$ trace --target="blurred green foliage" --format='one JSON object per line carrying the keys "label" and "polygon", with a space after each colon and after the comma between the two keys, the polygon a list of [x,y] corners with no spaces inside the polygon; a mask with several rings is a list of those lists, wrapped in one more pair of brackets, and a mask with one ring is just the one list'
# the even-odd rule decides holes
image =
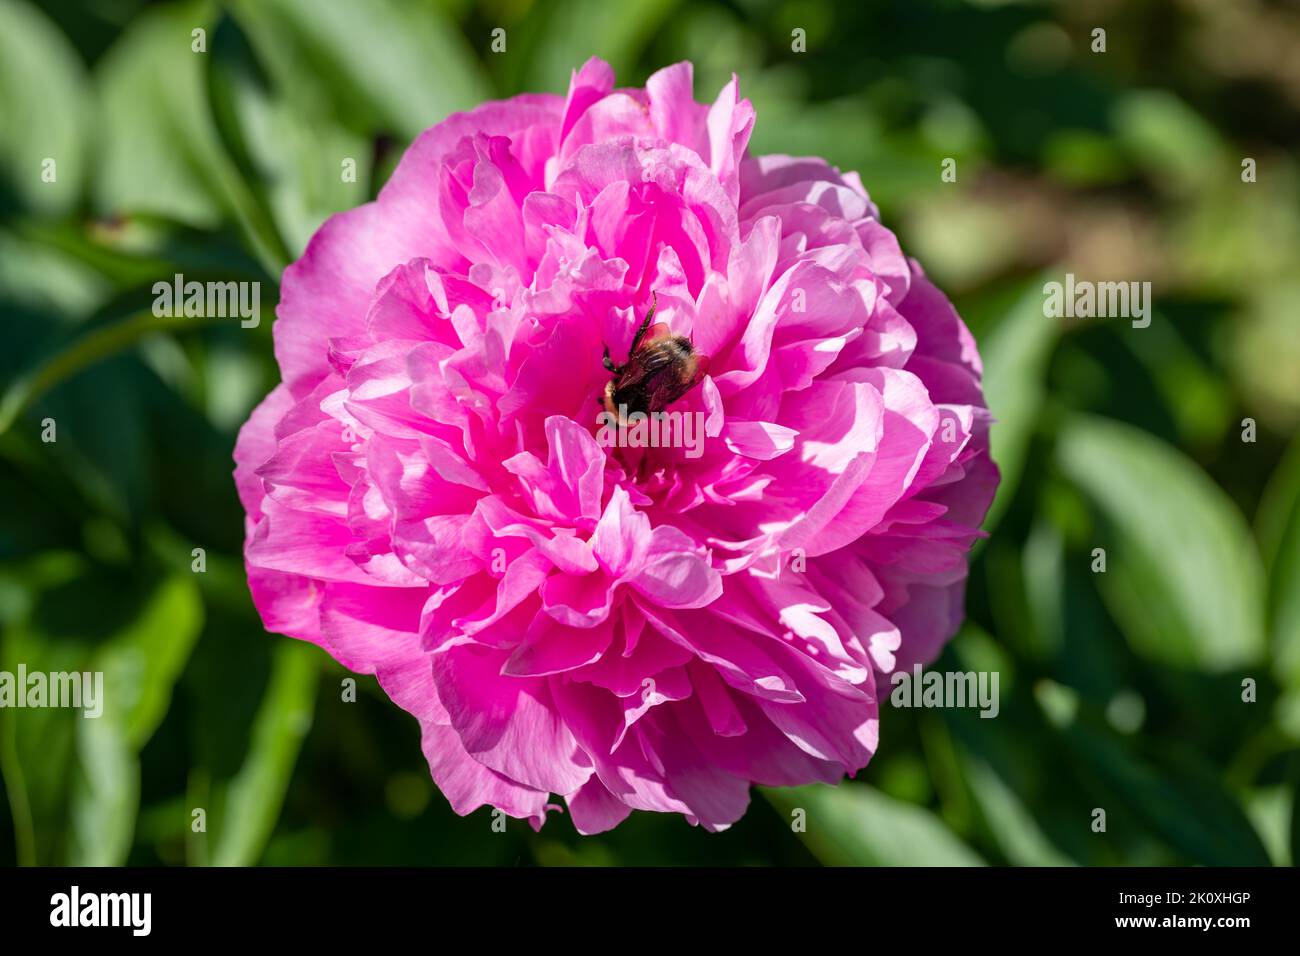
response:
{"label": "blurred green foliage", "polygon": [[[915,0],[845,3],[822,0],[566,0],[558,3],[409,0],[169,2],[0,0],[0,322],[0,669],[102,669],[116,706],[97,722],[58,710],[0,711],[0,862],[304,864],[1291,864],[1300,850],[1300,444],[1300,73],[1300,9],[1282,2]],[[972,567],[968,623],[937,666],[1001,672],[1002,713],[882,710],[881,750],[861,777],[840,787],[756,793],[751,813],[727,833],[711,837],[674,818],[639,813],[611,834],[582,840],[561,814],[538,835],[517,821],[497,835],[486,810],[458,819],[430,784],[414,722],[363,677],[357,704],[340,701],[342,670],[317,649],[264,634],[241,575],[242,516],[230,478],[233,437],[252,406],[276,381],[269,327],[151,316],[152,284],[162,278],[260,280],[268,318],[280,274],[326,215],[372,198],[413,136],[451,111],[526,90],[557,91],[590,54],[605,56],[628,86],[675,59],[693,59],[701,100],[736,73],[757,109],[754,152],[816,153],[859,173],[907,249],[951,295],[981,341],[1003,485]],[[1151,280],[1157,293],[1153,324],[1043,318],[1042,283],[1067,271],[1098,279]],[[506,29],[507,52],[489,52],[493,28]],[[341,182],[341,158],[356,159],[357,182]],[[206,573],[191,573],[192,548],[205,548]],[[207,53],[191,52],[194,28],[207,30]],[[41,180],[44,158],[57,157],[57,181]],[[57,443],[40,441],[45,418],[57,421]],[[940,180],[943,159],[956,159],[956,183]],[[1092,572],[1097,547],[1107,549],[1107,573]],[[1106,833],[1091,830],[1096,807],[1107,810]],[[1243,159],[1254,159],[1258,181],[1242,182]],[[1242,441],[1245,418],[1259,423],[1256,442]],[[792,50],[793,30],[805,30],[807,53]],[[1244,679],[1256,681],[1256,702],[1242,702]]]}

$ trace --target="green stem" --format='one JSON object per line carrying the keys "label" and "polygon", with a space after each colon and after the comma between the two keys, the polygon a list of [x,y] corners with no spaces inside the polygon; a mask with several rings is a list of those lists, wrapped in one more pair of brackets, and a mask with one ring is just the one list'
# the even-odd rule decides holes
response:
{"label": "green stem", "polygon": [[142,312],[120,322],[91,331],[73,342],[29,374],[15,381],[0,400],[0,436],[7,432],[25,408],[54,386],[152,333],[198,327],[213,320],[207,318],[187,316],[156,316],[149,312]]}

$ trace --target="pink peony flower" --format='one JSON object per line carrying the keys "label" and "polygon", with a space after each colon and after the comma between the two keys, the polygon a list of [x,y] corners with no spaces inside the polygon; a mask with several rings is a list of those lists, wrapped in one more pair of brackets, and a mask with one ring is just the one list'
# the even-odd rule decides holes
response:
{"label": "pink peony flower", "polygon": [[[487,804],[540,825],[560,794],[581,833],[611,829],[635,809],[674,812],[715,831],[744,814],[751,786],[834,782],[866,765],[877,745],[878,698],[892,671],[932,660],[962,620],[966,556],[995,489],[975,342],[947,300],[902,253],[854,173],[843,174],[819,159],[744,155],[755,116],[733,79],[710,106],[694,102],[689,62],[662,69],[641,89],[615,90],[611,67],[595,58],[574,75],[567,96],[525,95],[453,116],[419,136],[376,201],[328,219],[284,276],[274,346],[284,381],[255,410],[237,440],[235,477],[247,515],[246,561],[252,595],[268,629],[319,644],[350,670],[374,674],[392,699],[419,719],[431,774],[458,814]],[[673,360],[622,393],[643,410],[677,412],[703,424],[697,445],[611,446],[598,427],[612,373],[601,362],[606,346],[624,383],[654,356]],[[656,325],[633,351],[633,338],[654,303]]]}

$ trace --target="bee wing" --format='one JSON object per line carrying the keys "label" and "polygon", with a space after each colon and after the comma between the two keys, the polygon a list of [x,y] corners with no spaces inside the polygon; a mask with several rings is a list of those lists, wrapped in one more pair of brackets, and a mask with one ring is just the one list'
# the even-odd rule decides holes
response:
{"label": "bee wing", "polygon": [[672,336],[671,328],[665,323],[655,323],[646,332],[637,345],[636,351],[642,351],[657,341]]}
{"label": "bee wing", "polygon": [[662,409],[681,398],[702,381],[707,373],[708,363],[708,356],[698,353],[692,357],[694,370],[684,378],[673,375],[659,375],[650,384],[650,397],[653,408]]}
{"label": "bee wing", "polygon": [[672,359],[672,353],[661,348],[665,340],[671,336],[670,328],[665,323],[655,323],[640,340],[628,357],[627,361],[619,368],[617,379],[620,387],[638,385]]}
{"label": "bee wing", "polygon": [[675,368],[682,360],[680,350],[670,335],[662,338],[647,341],[635,354],[630,364],[645,370],[647,374],[656,373]]}
{"label": "bee wing", "polygon": [[639,361],[630,361],[624,366],[615,380],[616,387],[620,390],[640,387],[656,375],[656,368],[638,360]]}
{"label": "bee wing", "polygon": [[710,363],[710,359],[708,355],[702,353],[696,352],[694,356],[696,361],[695,371],[688,386],[688,390],[701,382],[708,372]]}

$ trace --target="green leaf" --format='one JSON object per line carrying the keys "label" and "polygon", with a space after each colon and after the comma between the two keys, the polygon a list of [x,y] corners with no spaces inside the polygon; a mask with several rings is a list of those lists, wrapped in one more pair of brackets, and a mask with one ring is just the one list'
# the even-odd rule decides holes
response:
{"label": "green leaf", "polygon": [[567,86],[571,71],[579,69],[592,55],[598,55],[609,62],[626,85],[632,81],[625,74],[634,66],[638,55],[676,6],[676,0],[625,0],[619,3],[609,3],[602,0],[562,0],[558,3],[537,8],[534,14],[541,20],[540,34],[529,62],[526,88],[536,90],[564,90]]}
{"label": "green leaf", "polygon": [[[297,102],[269,84],[245,37],[233,20],[226,20],[213,37],[208,82],[215,123],[224,145],[262,206],[273,216],[291,256],[300,256],[312,234],[329,215],[367,201],[372,149],[368,140],[339,126],[328,111]],[[345,182],[345,163],[350,174]]]}
{"label": "green leaf", "polygon": [[80,258],[48,245],[27,240],[0,229],[0,300],[7,309],[19,307],[33,315],[64,317],[81,320],[103,303],[109,290],[109,283],[101,274]]}
{"label": "green leaf", "polygon": [[[491,92],[480,66],[460,32],[436,6],[407,0],[356,0],[348,3],[322,4],[307,0],[246,0],[235,4],[236,15],[259,51],[260,59],[297,103],[319,101],[327,93],[337,115],[351,119],[353,128],[370,132],[395,131],[410,139],[455,111],[468,109],[490,98]],[[330,156],[327,165],[337,173],[338,159]]]}
{"label": "green leaf", "polygon": [[282,642],[275,651],[271,681],[255,720],[248,753],[242,766],[228,786],[221,830],[216,839],[212,862],[216,866],[248,866],[257,862],[274,828],[302,742],[312,722],[321,654],[314,647],[294,642]]}
{"label": "green leaf", "polygon": [[201,75],[204,54],[191,52],[191,29],[210,27],[207,4],[185,3],[146,12],[132,23],[98,63],[94,77],[101,101],[101,137],[94,194],[97,206],[102,215],[155,214],[196,226],[215,227],[223,218],[220,191],[204,173],[201,153],[213,143],[207,129]]}
{"label": "green leaf", "polygon": [[1300,437],[1296,437],[1268,484],[1256,516],[1256,527],[1269,575],[1268,608],[1272,657],[1279,680],[1294,690],[1300,690]]}
{"label": "green leaf", "polygon": [[139,795],[138,754],[168,709],[172,687],[195,641],[203,615],[197,588],[190,576],[177,575],[142,591],[132,583],[74,560],[46,567],[28,584],[36,594],[27,609],[7,629],[0,650],[0,670],[15,674],[22,664],[28,673],[80,672],[98,692],[93,700],[83,696],[83,708],[51,707],[6,711],[0,741],[0,762],[13,811],[21,864],[121,865],[129,851]]}
{"label": "green leaf", "polygon": [[58,248],[0,229],[0,312],[5,318],[5,348],[0,353],[0,393],[65,338],[76,325],[85,320],[104,304],[111,292],[110,282],[81,259]]}
{"label": "green leaf", "polygon": [[964,760],[965,776],[983,816],[1000,848],[1011,864],[1021,866],[1073,866],[1073,861],[1055,847],[1041,830],[1033,816],[1013,791],[993,770],[987,763],[974,757],[967,756]]}
{"label": "green leaf", "polygon": [[105,716],[123,728],[125,740],[138,751],[150,738],[167,712],[173,688],[189,657],[203,624],[203,607],[198,587],[192,573],[181,572],[172,576],[160,585],[138,618],[108,642],[96,655],[96,667],[104,672],[106,705]]}
{"label": "green leaf", "polygon": [[1042,282],[1035,281],[1029,284],[1009,308],[981,339],[985,397],[994,420],[990,431],[991,453],[1001,472],[1001,482],[984,525],[985,530],[993,530],[1012,499],[1018,486],[1028,448],[1046,397],[1046,371],[1059,331],[1058,322],[1043,315]]}
{"label": "green leaf", "polygon": [[939,818],[926,809],[894,799],[865,784],[847,782],[834,787],[822,785],[762,790],[769,800],[788,819],[794,820],[796,811],[802,810],[806,829],[799,834],[812,853],[824,864],[840,866],[982,866],[984,862],[954,834]]}
{"label": "green leaf", "polygon": [[[1121,801],[1123,810],[1135,818],[1143,829],[1155,834],[1195,863],[1213,866],[1270,866],[1270,857],[1238,802],[1224,789],[1215,772],[1184,754],[1173,754],[1170,747],[1165,746],[1164,767],[1157,767],[1132,753],[1109,733],[1073,718],[1061,729],[1062,737],[1077,759],[1089,767],[1091,774]],[[1089,808],[1080,808],[1080,819],[1086,821]],[[1108,818],[1109,828],[1117,822]]]}
{"label": "green leaf", "polygon": [[129,852],[139,797],[139,753],[167,712],[174,686],[202,628],[203,607],[193,575],[176,574],[160,586],[138,617],[97,652],[91,668],[104,674],[103,714],[99,717],[78,722],[78,757],[83,774],[75,779],[72,794],[72,865],[121,865]]}
{"label": "green leaf", "polygon": [[152,333],[198,326],[220,320],[215,317],[155,316],[150,312],[143,312],[117,322],[99,327],[75,339],[36,369],[13,382],[0,397],[0,436],[10,428],[24,409],[52,388]]}
{"label": "green leaf", "polygon": [[1222,170],[1225,162],[1225,145],[1218,131],[1197,112],[1174,94],[1159,90],[1141,90],[1127,92],[1117,103],[1112,118],[1118,140],[1146,170],[1154,183],[1169,190],[1188,190],[1202,186]]}
{"label": "green leaf", "polygon": [[1178,437],[1185,445],[1210,446],[1221,440],[1226,429],[1232,405],[1227,381],[1199,357],[1173,323],[1158,314],[1154,322],[1139,335],[1128,335],[1119,337],[1142,363],[1161,394],[1163,404],[1178,425]]}
{"label": "green leaf", "polygon": [[1133,648],[1156,660],[1218,673],[1257,662],[1264,652],[1263,577],[1259,557],[1244,521],[1226,494],[1187,458],[1152,435],[1115,421],[1079,416],[1066,420],[1057,439],[1058,465],[1107,519],[1107,536],[1097,546],[1109,546],[1107,572],[1096,575],[1104,597]]}
{"label": "green leaf", "polygon": [[[1021,562],[1028,627],[1023,630],[1036,654],[1047,659],[1058,653],[1064,645],[1066,632],[1064,615],[1066,596],[1065,549],[1063,534],[1054,523],[1039,517],[1032,526],[1023,546]],[[1000,601],[1014,596],[999,596]]]}
{"label": "green leaf", "polygon": [[111,720],[80,720],[76,727],[77,769],[71,781],[68,863],[75,866],[120,866],[126,861],[132,843],[135,819],[139,804],[140,770],[138,758],[127,741],[121,725]]}
{"label": "green leaf", "polygon": [[1278,866],[1292,866],[1289,830],[1291,811],[1291,789],[1283,783],[1252,789],[1246,796],[1245,808],[1254,827],[1265,845],[1274,864]]}
{"label": "green leaf", "polygon": [[265,269],[276,276],[287,262],[287,255],[272,222],[227,155],[213,123],[206,94],[205,71],[210,53],[194,51],[193,30],[211,31],[215,20],[210,3],[188,2],[153,10],[135,20],[100,63],[95,75],[102,98],[102,152],[95,192],[96,204],[105,216],[152,214],[206,229],[219,226],[227,214],[234,218]]}
{"label": "green leaf", "polygon": [[1289,853],[1292,866],[1300,865],[1300,753],[1292,754],[1290,771],[1291,803],[1289,845]]}
{"label": "green leaf", "polygon": [[[69,709],[40,708],[5,711],[0,728],[0,761],[13,818],[18,864],[23,865],[50,865],[60,862],[63,824],[67,802],[66,784],[75,756],[76,714]],[[77,641],[35,634],[25,621],[8,630],[0,654],[0,670],[17,675],[22,664],[28,672],[84,672],[89,651]]]}
{"label": "green leaf", "polygon": [[[6,105],[5,120],[0,125],[0,192],[10,190],[24,205],[45,213],[63,213],[76,206],[85,172],[84,139],[90,113],[85,72],[80,59],[61,31],[35,8],[20,0],[0,0],[0,98]],[[53,159],[54,181],[46,182],[44,162]]]}

